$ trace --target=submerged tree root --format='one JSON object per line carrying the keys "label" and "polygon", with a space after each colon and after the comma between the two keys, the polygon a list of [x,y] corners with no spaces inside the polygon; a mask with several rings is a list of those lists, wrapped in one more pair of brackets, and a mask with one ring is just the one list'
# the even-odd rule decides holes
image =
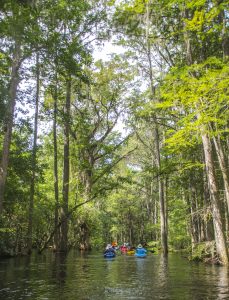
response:
{"label": "submerged tree root", "polygon": [[192,255],[188,258],[193,261],[203,261],[204,263],[221,265],[223,264],[220,260],[217,254],[216,249],[216,244],[214,240],[212,241],[203,242],[195,244],[192,250]]}
{"label": "submerged tree root", "polygon": [[206,258],[203,259],[203,262],[209,264],[219,265],[223,265],[222,260],[221,262],[219,258],[216,254],[214,257]]}

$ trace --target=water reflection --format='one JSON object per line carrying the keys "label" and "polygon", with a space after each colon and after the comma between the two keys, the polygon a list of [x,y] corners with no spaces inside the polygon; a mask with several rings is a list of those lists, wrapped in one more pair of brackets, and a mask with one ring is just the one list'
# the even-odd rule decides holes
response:
{"label": "water reflection", "polygon": [[220,274],[216,277],[218,277],[218,285],[217,289],[218,291],[217,295],[217,299],[229,299],[229,269],[226,267],[218,267],[217,273]]}
{"label": "water reflection", "polygon": [[159,290],[162,291],[163,296],[165,297],[165,295],[164,291],[168,291],[168,257],[165,257],[162,253],[159,257],[158,270],[158,274],[157,278],[158,284],[157,282]]}
{"label": "water reflection", "polygon": [[18,258],[0,261],[0,299],[8,300],[41,299],[48,299],[53,300],[59,299],[70,300],[74,299],[85,300],[99,300],[103,299],[114,300],[118,299],[123,300],[165,299],[172,300],[229,299],[229,289],[228,282],[229,278],[228,269],[223,267],[205,265],[196,263],[191,263],[178,255],[170,254],[168,259],[160,255],[156,255],[150,254],[144,259],[123,255],[111,260],[104,259],[102,253],[82,253],[71,251],[68,256],[62,254],[49,252],[48,251],[42,255],[35,254],[30,257]]}
{"label": "water reflection", "polygon": [[52,276],[55,280],[56,278],[57,283],[62,284],[64,284],[67,276],[67,266],[66,262],[67,256],[65,253],[54,253],[54,258],[52,266]]}

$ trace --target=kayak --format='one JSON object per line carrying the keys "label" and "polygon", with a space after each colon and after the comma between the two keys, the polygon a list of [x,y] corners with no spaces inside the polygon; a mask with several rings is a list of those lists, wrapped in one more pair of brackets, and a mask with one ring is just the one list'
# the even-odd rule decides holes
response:
{"label": "kayak", "polygon": [[115,252],[111,251],[107,251],[109,252],[104,253],[104,258],[111,258],[115,257]]}
{"label": "kayak", "polygon": [[121,246],[120,249],[121,253],[126,253],[128,250],[129,249],[125,246]]}
{"label": "kayak", "polygon": [[146,253],[135,253],[135,256],[139,258],[145,258],[147,256]]}
{"label": "kayak", "polygon": [[128,250],[127,253],[129,255],[134,255],[135,254],[135,250]]}
{"label": "kayak", "polygon": [[148,255],[146,253],[148,252],[143,248],[137,248],[135,254],[135,256],[140,258],[144,258]]}

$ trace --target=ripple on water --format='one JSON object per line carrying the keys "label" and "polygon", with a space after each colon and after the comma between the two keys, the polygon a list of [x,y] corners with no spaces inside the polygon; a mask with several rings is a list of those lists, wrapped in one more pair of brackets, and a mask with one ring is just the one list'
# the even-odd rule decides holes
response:
{"label": "ripple on water", "polygon": [[[76,252],[70,252],[67,258],[48,253],[46,257],[42,256],[34,256],[29,260],[11,260],[11,263],[0,264],[0,278],[1,285],[0,294],[0,299],[9,300],[27,299],[50,300],[58,299],[69,300],[107,300],[126,300],[161,299],[172,300],[229,299],[228,273],[227,269],[208,266],[201,264],[193,264],[177,255],[169,255],[168,261],[159,255],[150,255],[145,259],[139,259],[125,255],[119,256],[112,260],[107,260],[103,258],[102,253],[82,255]],[[1,266],[5,271],[1,271]]]}

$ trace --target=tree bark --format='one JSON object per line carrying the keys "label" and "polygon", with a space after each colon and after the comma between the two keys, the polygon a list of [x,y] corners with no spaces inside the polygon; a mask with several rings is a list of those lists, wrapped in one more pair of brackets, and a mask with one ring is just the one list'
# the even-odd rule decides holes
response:
{"label": "tree bark", "polygon": [[18,85],[20,81],[18,71],[20,66],[21,60],[21,44],[19,40],[16,40],[14,50],[12,62],[12,66],[11,77],[9,88],[9,99],[7,112],[5,120],[4,137],[2,155],[0,166],[0,215],[3,209],[4,195],[6,180],[7,176],[7,172],[9,161],[9,155],[11,142],[13,123],[15,106],[16,104],[16,98]]}
{"label": "tree bark", "polygon": [[198,224],[198,216],[196,210],[196,190],[192,179],[190,175],[190,182],[189,191],[189,195],[187,195],[190,208],[191,220],[191,228],[190,228],[192,240],[192,249],[195,247],[196,243],[200,242],[199,241]]}
{"label": "tree bark", "polygon": [[[58,169],[58,157],[57,150],[58,152],[57,143],[57,110],[58,92],[58,88],[57,73],[55,83],[53,100],[54,100],[53,124],[53,140],[54,160],[54,170],[53,168],[54,176],[54,184],[55,204],[55,227],[56,229],[59,221],[59,188]],[[59,227],[55,232],[54,237],[54,250],[55,250],[59,249],[60,235]]]}
{"label": "tree bark", "polygon": [[34,204],[35,184],[36,169],[37,161],[37,157],[36,159],[37,153],[37,142],[38,122],[38,113],[39,105],[40,85],[40,76],[39,57],[39,53],[37,53],[36,56],[36,87],[35,106],[34,127],[33,149],[32,156],[32,173],[30,187],[30,193],[29,210],[28,227],[27,246],[27,250],[28,254],[30,254],[32,250],[32,236],[33,218]]}
{"label": "tree bark", "polygon": [[215,172],[212,152],[210,140],[207,134],[206,133],[202,133],[202,140],[205,157],[206,170],[211,198],[212,210],[213,221],[215,237],[217,253],[218,254],[220,259],[223,264],[228,265],[229,261],[228,262],[228,257],[226,241],[223,230],[222,219],[220,211],[219,198],[219,196],[217,184]]}
{"label": "tree bark", "polygon": [[216,152],[218,159],[220,167],[222,174],[224,185],[225,195],[227,206],[227,210],[229,215],[229,178],[228,173],[225,156],[222,147],[221,142],[219,137],[213,137],[213,141],[215,146]]}
{"label": "tree bark", "polygon": [[66,100],[64,110],[64,158],[63,179],[63,190],[62,188],[63,199],[61,209],[61,219],[62,221],[60,229],[60,251],[63,252],[67,252],[68,248],[68,220],[66,216],[68,215],[68,209],[69,187],[69,153],[70,153],[69,149],[69,145],[70,119],[70,110],[71,88],[71,80],[72,79],[68,78],[66,84]]}
{"label": "tree bark", "polygon": [[219,19],[220,23],[222,26],[221,36],[222,42],[222,46],[223,58],[225,62],[229,57],[229,38],[227,30],[227,19],[226,12],[220,8],[220,4],[222,3],[222,0],[218,0],[217,3],[220,12],[219,15]]}
{"label": "tree bark", "polygon": [[[186,26],[185,22],[183,23],[184,33],[183,32],[185,48],[186,57],[186,61],[188,65],[191,65],[193,63],[192,52],[191,42],[190,35],[187,29],[186,30]],[[188,9],[184,8],[183,13],[183,17],[184,19],[188,19],[189,15],[189,13]]]}

